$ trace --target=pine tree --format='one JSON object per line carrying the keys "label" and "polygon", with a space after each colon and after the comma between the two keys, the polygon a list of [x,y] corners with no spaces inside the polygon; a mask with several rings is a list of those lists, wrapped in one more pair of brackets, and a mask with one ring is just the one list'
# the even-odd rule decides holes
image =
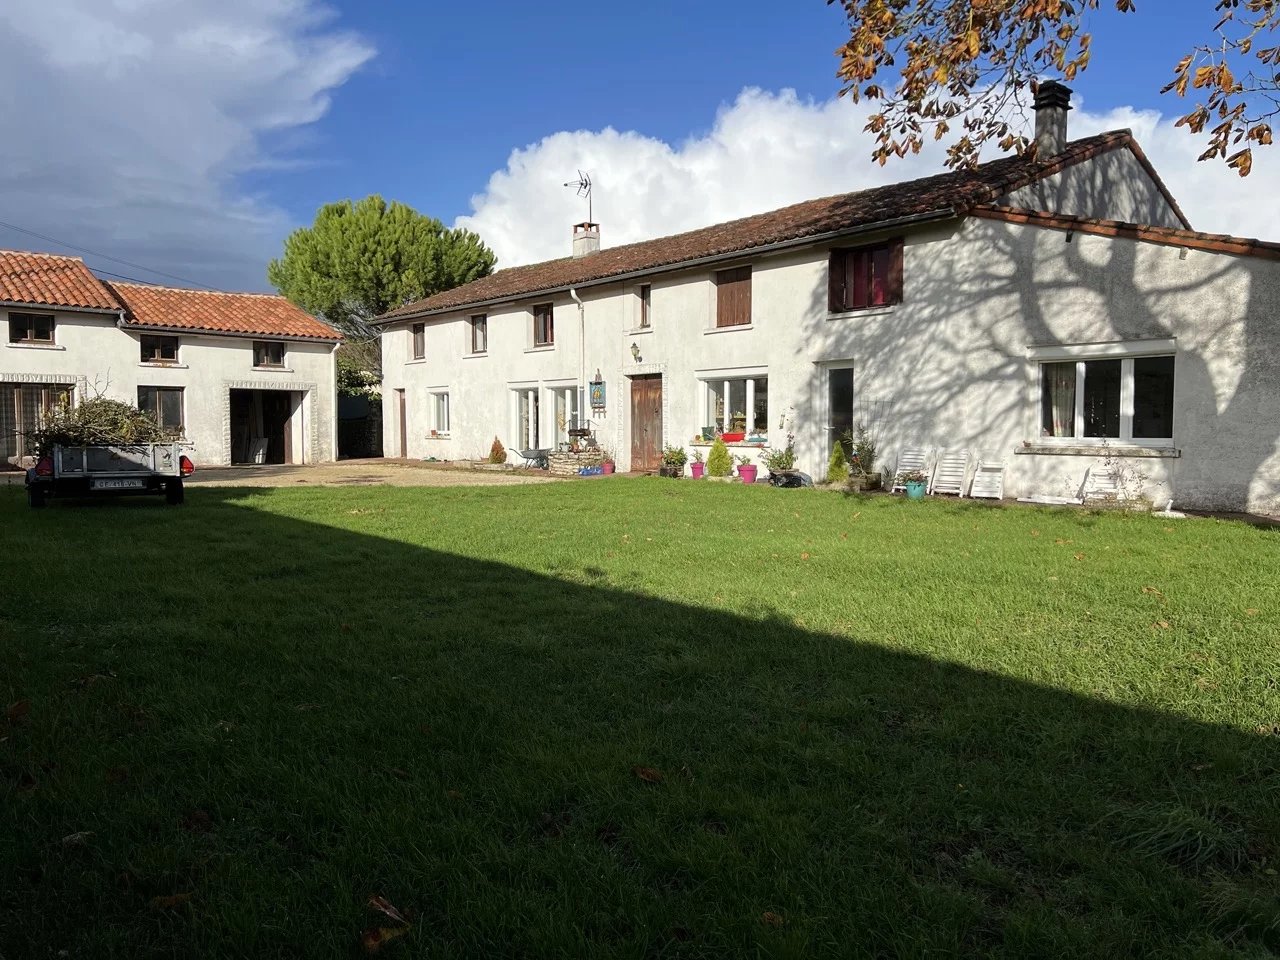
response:
{"label": "pine tree", "polygon": [[842,484],[847,483],[849,476],[849,467],[842,444],[838,440],[834,445],[829,459],[827,481],[832,484]]}
{"label": "pine tree", "polygon": [[727,446],[722,438],[717,438],[713,443],[707,459],[706,471],[708,476],[715,477],[728,477],[732,474],[733,462]]}

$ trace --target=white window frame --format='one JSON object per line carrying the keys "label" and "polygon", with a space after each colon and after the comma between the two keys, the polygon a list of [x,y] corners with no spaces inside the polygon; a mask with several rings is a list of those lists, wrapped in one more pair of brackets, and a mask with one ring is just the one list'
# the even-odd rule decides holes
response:
{"label": "white window frame", "polygon": [[635,332],[646,332],[652,330],[652,298],[653,288],[651,283],[641,283],[636,288],[636,310],[633,328]]}
{"label": "white window frame", "polygon": [[[542,448],[539,442],[545,435],[545,427],[540,421],[545,415],[541,400],[541,391],[537,382],[527,383],[509,384],[511,399],[511,435],[517,443],[517,449],[529,449]],[[533,410],[527,429],[522,429],[520,409],[522,397],[526,397]]]}
{"label": "white window frame", "polygon": [[576,409],[578,405],[579,393],[576,381],[561,380],[544,383],[542,400],[550,420],[550,431],[548,435],[553,438],[552,444],[557,446],[561,443],[569,443],[571,439],[568,434],[568,424],[562,429],[559,423],[558,406],[561,402],[571,419],[576,413],[577,419],[583,419],[582,411]]}
{"label": "white window frame", "polygon": [[[489,347],[488,313],[481,313],[468,315],[466,326],[467,346],[466,353],[471,356],[480,356],[487,355]],[[479,350],[475,349],[476,339],[476,331],[480,324],[483,324],[484,336],[484,348]]]}
{"label": "white window frame", "polygon": [[[1171,338],[1146,341],[1131,341],[1085,344],[1037,346],[1029,349],[1028,356],[1033,365],[1032,383],[1033,437],[1037,444],[1070,447],[1096,447],[1103,443],[1159,448],[1174,448],[1175,437],[1150,438],[1133,436],[1134,400],[1134,361],[1143,358],[1170,357],[1174,358],[1174,406],[1176,412],[1178,372],[1176,340]],[[1121,360],[1120,437],[1092,437],[1084,435],[1085,420],[1084,411],[1085,363],[1103,360]],[[1074,362],[1076,367],[1075,414],[1074,437],[1049,437],[1043,435],[1044,364]]]}
{"label": "white window frame", "polygon": [[[755,392],[755,381],[759,379],[769,380],[768,367],[755,367],[702,371],[698,371],[695,375],[701,386],[698,430],[714,423],[711,397],[713,387],[717,384],[722,384],[727,403],[731,397],[730,383],[739,380],[746,380],[745,409],[749,421],[754,408]],[[763,434],[768,435],[772,419],[767,399],[765,416],[766,428]],[[748,437],[759,432],[751,429],[749,423],[744,433]],[[721,426],[722,432],[733,432]],[[727,415],[731,417],[731,409]]]}
{"label": "white window frame", "polygon": [[430,421],[437,437],[449,437],[451,430],[451,420],[452,408],[450,390],[446,387],[430,389],[429,394],[431,399],[430,410]]}

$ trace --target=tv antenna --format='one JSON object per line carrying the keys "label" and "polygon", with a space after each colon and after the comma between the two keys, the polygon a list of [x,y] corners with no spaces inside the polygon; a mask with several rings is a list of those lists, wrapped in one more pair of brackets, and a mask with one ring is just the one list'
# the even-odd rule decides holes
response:
{"label": "tv antenna", "polygon": [[578,180],[565,182],[562,186],[569,187],[575,187],[577,196],[587,199],[588,203],[588,222],[594,222],[593,215],[592,192],[592,181],[589,174],[578,169]]}

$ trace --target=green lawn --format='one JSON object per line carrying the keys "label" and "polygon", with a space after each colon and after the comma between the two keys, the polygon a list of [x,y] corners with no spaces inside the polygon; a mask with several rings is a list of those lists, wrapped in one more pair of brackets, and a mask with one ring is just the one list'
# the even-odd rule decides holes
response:
{"label": "green lawn", "polygon": [[386,956],[1263,956],[1280,946],[1280,533],[1235,523],[1118,516],[624,478],[509,489],[192,489],[182,510],[145,500],[28,511],[18,488],[0,488],[0,709],[0,813],[0,957],[352,957],[378,916],[366,903],[380,894],[411,919],[412,931],[385,947]]}

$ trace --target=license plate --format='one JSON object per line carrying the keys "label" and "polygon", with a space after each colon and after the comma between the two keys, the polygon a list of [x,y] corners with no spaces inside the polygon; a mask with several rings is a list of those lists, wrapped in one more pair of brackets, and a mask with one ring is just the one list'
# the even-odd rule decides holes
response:
{"label": "license plate", "polygon": [[92,482],[92,489],[101,490],[144,489],[144,481],[140,479],[97,479]]}

